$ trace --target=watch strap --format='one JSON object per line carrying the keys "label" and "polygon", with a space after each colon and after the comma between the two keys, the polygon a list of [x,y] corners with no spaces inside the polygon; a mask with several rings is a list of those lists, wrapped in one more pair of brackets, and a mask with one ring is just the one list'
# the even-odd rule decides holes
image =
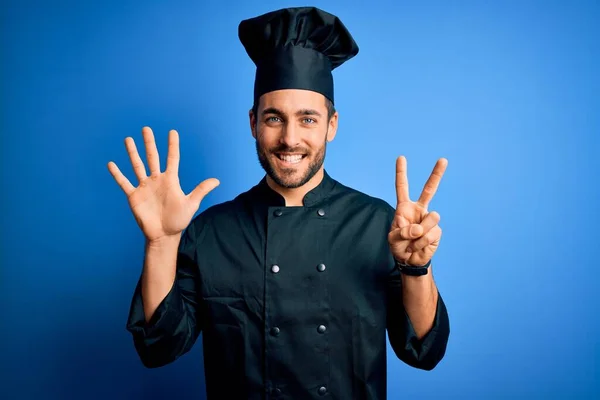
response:
{"label": "watch strap", "polygon": [[413,266],[405,264],[395,259],[396,268],[402,273],[411,276],[419,276],[426,275],[431,264],[431,259],[425,265],[421,266]]}

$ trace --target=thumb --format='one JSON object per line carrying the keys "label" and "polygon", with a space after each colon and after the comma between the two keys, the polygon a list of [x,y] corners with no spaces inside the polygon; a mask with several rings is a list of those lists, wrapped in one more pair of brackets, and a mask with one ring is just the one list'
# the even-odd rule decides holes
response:
{"label": "thumb", "polygon": [[417,224],[411,224],[401,228],[401,237],[404,239],[411,239],[420,237],[423,233],[423,228],[421,225]]}
{"label": "thumb", "polygon": [[206,195],[220,184],[220,181],[215,178],[210,178],[205,180],[195,187],[194,189],[188,196],[195,204],[200,204],[203,199]]}

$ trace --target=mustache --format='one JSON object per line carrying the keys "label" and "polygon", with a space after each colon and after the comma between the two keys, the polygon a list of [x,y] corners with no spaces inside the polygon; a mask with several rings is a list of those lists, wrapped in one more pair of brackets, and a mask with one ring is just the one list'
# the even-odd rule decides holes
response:
{"label": "mustache", "polygon": [[309,154],[309,152],[306,148],[296,147],[294,148],[283,145],[282,146],[278,146],[269,150],[273,153],[296,153]]}

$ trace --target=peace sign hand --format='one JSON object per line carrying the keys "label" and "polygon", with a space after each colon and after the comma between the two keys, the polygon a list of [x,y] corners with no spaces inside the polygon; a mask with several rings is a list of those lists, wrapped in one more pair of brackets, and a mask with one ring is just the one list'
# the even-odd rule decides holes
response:
{"label": "peace sign hand", "polygon": [[425,265],[430,260],[437,249],[441,237],[442,231],[438,224],[441,216],[436,212],[429,212],[427,208],[437,189],[447,166],[448,162],[445,158],[439,158],[417,202],[412,202],[409,197],[409,191],[407,175],[407,164],[405,156],[400,156],[396,162],[396,181],[397,203],[395,215],[388,238],[391,251],[395,259],[408,265],[417,266]]}

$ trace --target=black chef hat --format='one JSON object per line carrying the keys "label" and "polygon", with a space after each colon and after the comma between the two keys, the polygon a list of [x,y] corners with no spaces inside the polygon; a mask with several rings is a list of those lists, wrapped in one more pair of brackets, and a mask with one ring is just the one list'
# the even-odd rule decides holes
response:
{"label": "black chef hat", "polygon": [[239,23],[238,35],[249,56],[257,66],[254,88],[254,104],[258,105],[259,96],[271,91],[283,89],[303,89],[310,90],[323,94],[333,103],[334,99],[333,70],[357,54],[359,50],[357,45],[348,31],[339,18],[315,7],[283,8]]}

